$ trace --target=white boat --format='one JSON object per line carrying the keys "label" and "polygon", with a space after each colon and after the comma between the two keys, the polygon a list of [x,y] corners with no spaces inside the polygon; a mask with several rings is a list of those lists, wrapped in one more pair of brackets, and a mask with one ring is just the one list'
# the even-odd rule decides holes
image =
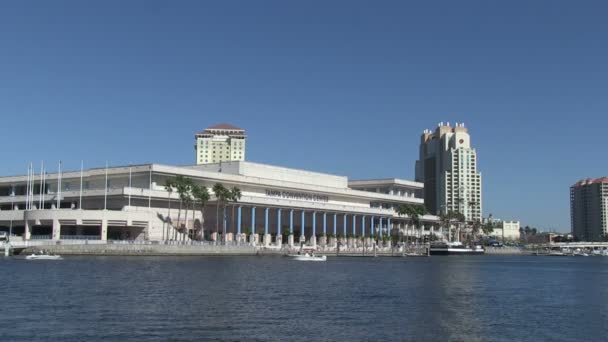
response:
{"label": "white boat", "polygon": [[25,260],[60,260],[64,259],[62,257],[58,255],[38,254],[33,254],[26,256]]}
{"label": "white boat", "polygon": [[287,256],[291,258],[291,259],[299,261],[325,261],[327,260],[327,256],[323,255],[321,256],[317,256],[313,254],[305,253],[303,254],[292,254]]}
{"label": "white boat", "polygon": [[429,255],[475,255],[484,254],[485,252],[484,247],[476,245],[472,248],[468,247],[464,245],[460,242],[433,242],[430,246]]}

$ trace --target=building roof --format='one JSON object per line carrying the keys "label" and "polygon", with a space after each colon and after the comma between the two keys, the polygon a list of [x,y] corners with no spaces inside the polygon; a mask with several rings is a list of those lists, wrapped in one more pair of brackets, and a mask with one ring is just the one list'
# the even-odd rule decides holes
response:
{"label": "building roof", "polygon": [[584,185],[600,183],[608,183],[608,177],[602,177],[593,179],[589,178],[585,179],[579,181],[572,186],[576,187]]}
{"label": "building roof", "polygon": [[349,186],[354,186],[358,187],[365,186],[403,186],[423,189],[424,185],[423,183],[407,180],[392,178],[386,179],[367,179],[353,180],[349,180]]}
{"label": "building roof", "polygon": [[220,124],[208,127],[206,130],[239,130],[243,131],[243,129],[230,124],[229,124],[224,123]]}

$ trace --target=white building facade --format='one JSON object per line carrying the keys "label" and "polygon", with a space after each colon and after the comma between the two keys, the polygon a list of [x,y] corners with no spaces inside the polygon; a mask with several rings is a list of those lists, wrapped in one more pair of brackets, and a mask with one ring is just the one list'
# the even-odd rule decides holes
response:
{"label": "white building facade", "polygon": [[228,124],[222,124],[209,127],[195,135],[196,142],[195,146],[196,154],[196,165],[218,163],[226,161],[244,161],[246,149],[246,138],[245,130]]}
{"label": "white building facade", "polygon": [[[320,237],[335,236],[349,237],[390,236],[404,233],[413,226],[408,218],[398,216],[393,208],[403,203],[423,204],[423,199],[418,196],[422,184],[398,180],[402,193],[383,193],[352,189],[346,177],[247,162],[237,161],[224,163],[181,167],[153,164],[103,168],[64,172],[60,174],[0,177],[0,230],[9,231],[25,240],[35,239],[164,240],[180,239],[180,233],[190,239],[216,239],[220,233],[228,241],[235,241],[249,235],[260,235],[264,244],[292,243],[296,240],[315,245]],[[189,178],[196,184],[206,186],[211,193],[211,199],[204,208],[197,202],[188,205],[182,204],[176,191],[165,188],[165,182],[178,176]],[[211,190],[219,182],[228,188],[237,187],[243,192],[240,201],[228,203],[225,216]],[[438,217],[426,214],[422,219],[425,231],[438,231]]]}
{"label": "white building facade", "polygon": [[471,147],[471,140],[467,130],[461,122],[452,127],[448,124],[440,123],[435,131],[425,130],[421,137],[419,159],[416,163],[415,180],[424,184],[424,192],[425,204],[428,211],[434,214],[446,213],[450,211],[460,212],[465,216],[466,220],[480,222],[482,218],[482,181],[481,174],[477,169],[477,159],[476,150]]}

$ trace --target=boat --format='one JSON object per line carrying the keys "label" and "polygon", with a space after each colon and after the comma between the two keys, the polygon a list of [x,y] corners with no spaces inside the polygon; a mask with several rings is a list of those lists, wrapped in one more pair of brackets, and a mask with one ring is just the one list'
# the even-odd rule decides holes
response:
{"label": "boat", "polygon": [[40,254],[33,254],[26,256],[25,260],[62,260],[63,258],[59,255],[55,255],[45,254],[41,252]]}
{"label": "boat", "polygon": [[485,253],[485,249],[480,245],[476,245],[472,248],[464,245],[460,242],[432,242],[430,246],[429,254],[432,255],[480,255]]}
{"label": "boat", "polygon": [[328,257],[324,255],[320,256],[314,255],[314,253],[308,254],[310,253],[306,253],[302,254],[296,254],[288,255],[292,260],[303,261],[326,261]]}

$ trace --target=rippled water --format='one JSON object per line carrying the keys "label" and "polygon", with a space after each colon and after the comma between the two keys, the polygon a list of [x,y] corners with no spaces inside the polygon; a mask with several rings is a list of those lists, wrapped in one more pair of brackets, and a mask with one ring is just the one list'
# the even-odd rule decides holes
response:
{"label": "rippled water", "polygon": [[178,257],[68,257],[62,261],[29,261],[14,259],[0,259],[1,288],[3,309],[0,313],[0,341],[7,341],[274,341],[367,341],[371,340],[464,341],[606,341],[608,330],[608,257],[573,258],[484,256],[479,257],[383,258],[331,258],[325,263],[296,262],[279,257]]}

